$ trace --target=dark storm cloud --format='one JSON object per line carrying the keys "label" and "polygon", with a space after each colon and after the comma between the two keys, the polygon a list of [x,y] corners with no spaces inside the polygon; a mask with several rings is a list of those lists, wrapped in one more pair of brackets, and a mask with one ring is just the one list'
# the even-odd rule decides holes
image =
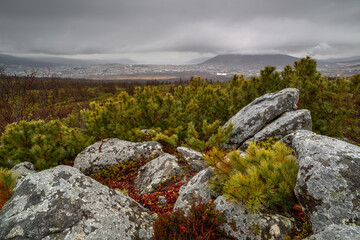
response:
{"label": "dark storm cloud", "polygon": [[359,54],[360,31],[358,25],[360,21],[360,2],[356,0],[339,1],[335,0],[307,0],[303,1],[279,0],[270,1],[266,0],[249,1],[237,0],[184,0],[180,1],[160,0],[60,0],[2,0],[0,10],[0,52],[15,53],[34,53],[62,55],[89,54],[134,54],[163,52],[194,53],[200,54],[277,52],[318,55]]}

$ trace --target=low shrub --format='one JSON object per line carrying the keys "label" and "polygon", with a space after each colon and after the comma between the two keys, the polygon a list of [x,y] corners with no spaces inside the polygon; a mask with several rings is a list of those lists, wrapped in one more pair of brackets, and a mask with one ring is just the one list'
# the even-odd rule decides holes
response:
{"label": "low shrub", "polygon": [[277,142],[269,149],[261,148],[253,142],[246,151],[243,157],[239,151],[233,151],[227,154],[215,149],[209,152],[205,158],[208,164],[215,168],[215,176],[212,180],[212,186],[218,191],[220,191],[229,198],[242,203],[252,212],[256,212],[262,209],[268,209],[286,211],[294,205],[294,199],[293,190],[295,186],[298,169],[296,158],[292,154],[292,150],[282,143]]}
{"label": "low shrub", "polygon": [[28,161],[34,164],[36,169],[41,170],[56,166],[63,161],[73,160],[79,152],[92,143],[92,138],[85,138],[78,130],[65,126],[60,120],[52,120],[48,122],[41,120],[37,121],[21,121],[18,123],[14,123],[7,125],[4,133],[1,137],[0,158],[0,166],[10,168],[21,162]]}
{"label": "low shrub", "polygon": [[5,169],[0,167],[0,210],[1,210],[3,206],[11,197],[13,195],[14,189],[16,185],[16,176],[13,175],[12,171]]}
{"label": "low shrub", "polygon": [[219,226],[226,221],[224,214],[215,209],[212,201],[206,203],[201,203],[197,204],[193,203],[186,217],[181,210],[179,210],[161,215],[155,220],[154,227],[154,239],[160,240],[177,239],[184,239],[189,240],[194,239],[219,239],[225,235],[219,230]]}

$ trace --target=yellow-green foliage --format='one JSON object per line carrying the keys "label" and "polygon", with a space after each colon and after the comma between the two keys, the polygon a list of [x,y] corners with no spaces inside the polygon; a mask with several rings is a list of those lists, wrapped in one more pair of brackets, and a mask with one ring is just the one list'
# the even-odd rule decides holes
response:
{"label": "yellow-green foliage", "polygon": [[216,121],[209,125],[205,119],[202,125],[201,131],[199,133],[195,128],[191,121],[188,126],[186,144],[190,147],[196,150],[203,152],[209,149],[214,146],[220,147],[220,145],[226,143],[229,139],[231,137],[231,133],[233,129],[233,123],[223,129],[220,125],[220,121]]}
{"label": "yellow-green foliage", "polygon": [[265,208],[276,210],[288,210],[293,204],[293,190],[295,186],[298,167],[296,159],[291,153],[291,149],[287,148],[285,144],[277,142],[269,149],[259,148],[256,144],[251,143],[244,156],[241,156],[240,151],[232,151],[225,156],[218,150],[212,150],[206,158],[207,163],[215,168],[216,177],[213,180],[214,187],[219,190],[229,198],[242,203],[252,212],[258,211]]}
{"label": "yellow-green foliage", "polygon": [[176,145],[184,141],[188,134],[188,128],[190,122],[196,131],[201,132],[203,125],[203,120],[212,123],[216,122],[216,131],[218,126],[226,122],[229,117],[226,92],[212,86],[198,78],[194,78],[188,86],[179,86],[175,88],[173,94],[168,93],[166,94],[160,93],[158,89],[152,87],[136,88],[134,95],[131,96],[125,92],[121,93],[117,97],[108,99],[107,103],[91,103],[90,108],[81,112],[82,117],[84,121],[86,134],[99,139],[114,137],[127,140],[139,141],[138,134],[134,129],[158,129],[159,136],[155,139],[160,139],[165,141],[172,145]]}
{"label": "yellow-green foliage", "polygon": [[47,122],[41,120],[37,121],[21,121],[17,123],[8,124],[1,138],[0,157],[0,166],[4,166],[10,168],[16,164],[26,161],[33,163],[38,170],[40,170],[56,166],[61,162],[71,160],[83,149],[92,142],[92,138],[86,138],[75,129],[66,127],[60,120],[54,120]]}
{"label": "yellow-green foliage", "polygon": [[16,185],[16,176],[13,175],[12,171],[5,169],[0,167],[0,210],[1,210],[3,206],[11,197],[14,191],[14,189]]}

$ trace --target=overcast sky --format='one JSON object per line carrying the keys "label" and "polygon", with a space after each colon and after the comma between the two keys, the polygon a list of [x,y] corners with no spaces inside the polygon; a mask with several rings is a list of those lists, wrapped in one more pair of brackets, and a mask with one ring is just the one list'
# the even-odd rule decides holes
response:
{"label": "overcast sky", "polygon": [[40,55],[55,55],[82,58],[129,58],[138,62],[151,63],[182,63],[194,58],[227,53],[282,53],[300,57],[308,55],[318,58],[360,55],[360,0],[160,0],[0,0],[0,53]]}

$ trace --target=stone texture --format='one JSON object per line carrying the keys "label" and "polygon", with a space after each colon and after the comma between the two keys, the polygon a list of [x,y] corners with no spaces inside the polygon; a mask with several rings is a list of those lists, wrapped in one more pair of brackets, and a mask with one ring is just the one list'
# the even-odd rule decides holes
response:
{"label": "stone texture", "polygon": [[191,171],[192,170],[198,172],[208,167],[208,165],[207,165],[202,157],[203,154],[202,153],[186,147],[178,147],[177,150],[181,155],[184,159],[185,161],[189,163]]}
{"label": "stone texture", "polygon": [[252,137],[245,142],[241,147],[242,150],[245,150],[248,146],[249,142],[256,142],[266,140],[264,139],[272,137],[276,140],[281,140],[285,136],[298,130],[312,130],[312,122],[311,115],[309,110],[304,109],[295,111],[287,112],[283,114],[278,118],[266,126]]}
{"label": "stone texture", "polygon": [[304,239],[307,240],[359,240],[360,238],[360,227],[358,226],[338,225],[330,225],[324,230],[323,231],[313,235],[311,237]]}
{"label": "stone texture", "polygon": [[0,239],[118,239],[151,239],[153,232],[153,220],[150,212],[133,200],[120,192],[112,190],[80,172],[78,169],[62,165],[54,168],[29,175],[25,178],[12,197],[4,206],[0,214]]}
{"label": "stone texture", "polygon": [[78,154],[74,162],[74,167],[79,169],[82,172],[87,175],[89,175],[100,170],[105,169],[112,165],[121,163],[127,159],[130,160],[137,160],[146,158],[159,157],[163,152],[161,144],[154,142],[142,142],[136,143],[112,138],[97,142],[85,148],[82,152]]}
{"label": "stone texture", "polygon": [[155,191],[159,185],[168,180],[173,176],[178,176],[183,173],[182,169],[179,165],[176,157],[167,153],[165,153],[159,157],[149,162],[143,166],[139,169],[138,174],[135,180],[135,186],[137,190],[141,193],[147,193]]}
{"label": "stone texture", "polygon": [[312,132],[303,130],[299,130],[293,134],[285,137],[295,151],[299,164],[299,172],[295,189],[295,193],[307,216],[310,220],[315,234],[322,231],[331,224],[339,225],[344,224],[360,226],[360,147],[344,142],[340,140],[316,134]]}
{"label": "stone texture", "polygon": [[299,97],[299,90],[292,88],[288,88],[280,91],[276,93],[272,93],[266,94],[256,99],[248,105],[242,109],[227,122],[224,127],[228,126],[231,122],[235,124],[233,130],[234,135],[230,139],[227,144],[224,145],[224,147],[231,148],[237,148],[241,146],[243,142],[252,137],[264,127],[268,123],[281,115],[286,112],[296,110],[297,108],[296,104],[297,104]]}
{"label": "stone texture", "polygon": [[179,191],[179,196],[174,206],[174,210],[181,209],[185,212],[190,208],[192,202],[199,202],[200,200],[204,203],[208,202],[211,200],[216,198],[219,195],[212,190],[211,190],[208,183],[210,178],[214,175],[212,167],[208,167],[208,168],[201,171],[197,174],[186,184],[181,187]]}
{"label": "stone texture", "polygon": [[32,163],[25,161],[27,162],[23,162],[16,165],[11,169],[13,174],[17,176],[17,185],[21,184],[22,181],[26,176],[31,174],[36,173],[34,165]]}
{"label": "stone texture", "polygon": [[294,219],[276,214],[251,214],[243,207],[239,204],[236,204],[230,201],[227,201],[223,196],[219,196],[214,202],[216,209],[224,212],[227,219],[227,223],[225,223],[219,228],[222,230],[228,235],[236,239],[241,240],[276,239],[283,240],[287,234],[288,236],[291,232],[291,229],[295,228],[295,223]]}

